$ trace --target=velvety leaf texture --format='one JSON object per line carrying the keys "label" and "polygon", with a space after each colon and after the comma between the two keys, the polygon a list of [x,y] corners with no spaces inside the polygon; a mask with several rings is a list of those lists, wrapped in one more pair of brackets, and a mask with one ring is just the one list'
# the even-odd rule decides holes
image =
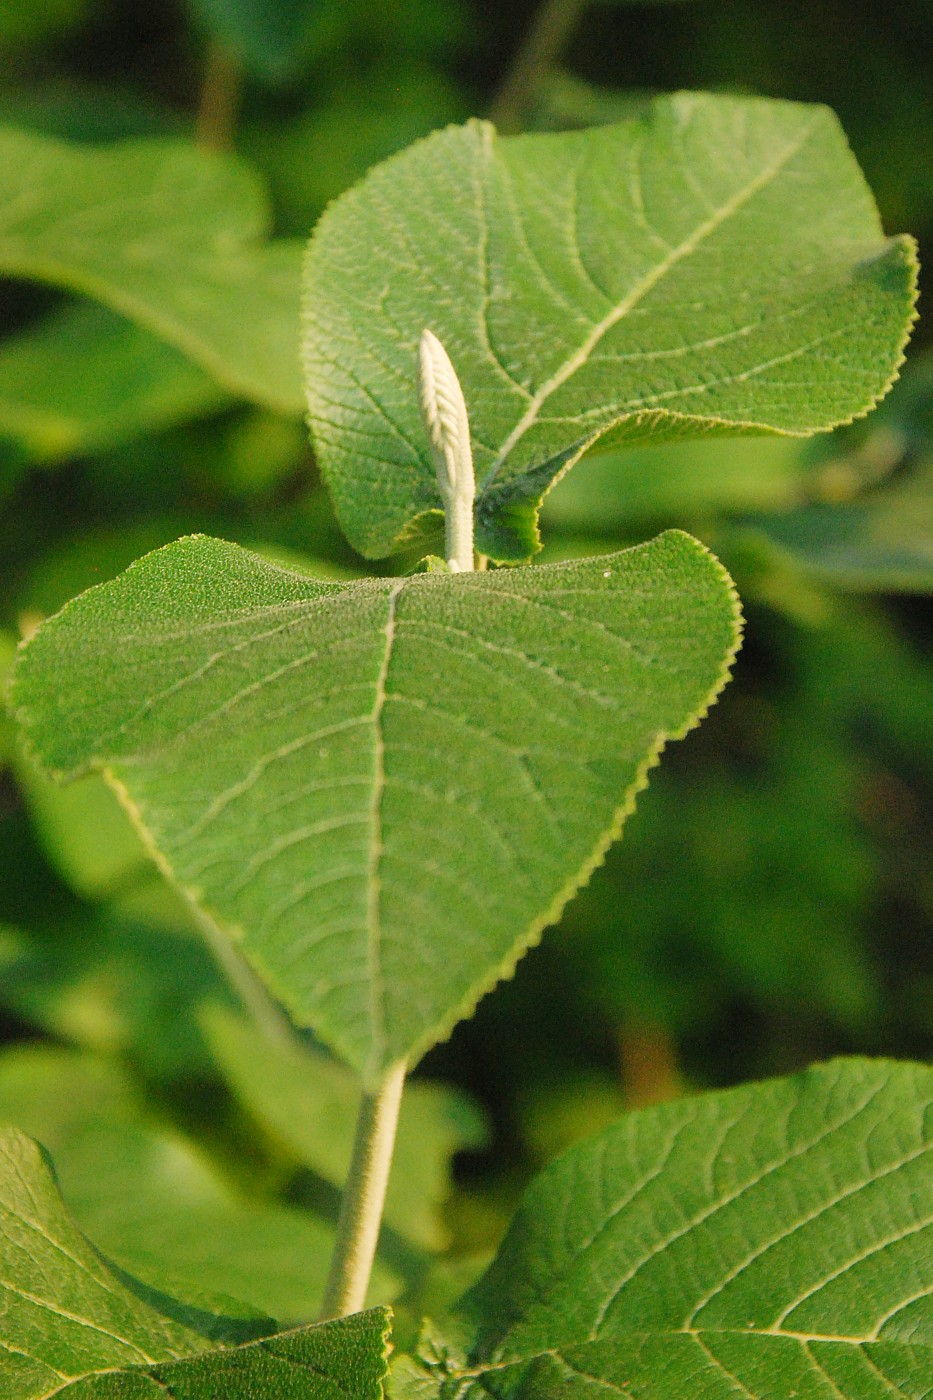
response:
{"label": "velvety leaf texture", "polygon": [[0,1128],[0,1290],[3,1300],[0,1316],[0,1363],[4,1400],[29,1400],[52,1393],[64,1382],[89,1372],[142,1365],[178,1358],[208,1348],[217,1322],[177,1306],[173,1317],[160,1312],[141,1289],[135,1292],[114,1273],[78,1231],[64,1209],[49,1164],[37,1144],[14,1129]]}
{"label": "velvety leaf texture", "polygon": [[[64,1210],[49,1163],[37,1144],[14,1129],[0,1127],[0,1392],[5,1400],[51,1400],[52,1395],[85,1400],[217,1400],[382,1400],[389,1319],[387,1309],[377,1309],[335,1322],[256,1339],[264,1329],[260,1322],[225,1319],[174,1303],[112,1270],[77,1230]],[[216,1345],[238,1335],[253,1338],[238,1345]]]}
{"label": "velvety leaf texture", "polygon": [[301,408],[298,363],[299,251],[296,243],[264,244],[271,216],[262,189],[253,173],[236,159],[214,155],[178,141],[136,140],[99,148],[83,148],[29,132],[5,128],[0,129],[0,272],[80,291],[132,320],[182,351],[230,391],[290,414]]}
{"label": "velvety leaf texture", "polygon": [[637,1400],[789,1400],[924,1400],[933,1383],[933,1072],[926,1067],[854,1060],[830,1063],[789,1079],[689,1099],[635,1114],[559,1159],[533,1184],[493,1266],[461,1306],[477,1340],[463,1367],[439,1356],[399,1394],[418,1394],[433,1372],[436,1395],[507,1400],[585,1400],[617,1394]]}
{"label": "velvety leaf texture", "polygon": [[135,1370],[87,1377],[52,1393],[66,1400],[290,1400],[382,1400],[388,1316],[383,1308],[331,1322],[280,1334],[233,1348],[213,1351],[192,1359]]}
{"label": "velvety leaf texture", "polygon": [[710,433],[765,432],[810,434],[863,414],[893,382],[912,317],[915,259],[910,239],[885,240],[872,198],[834,116],[822,107],[722,96],[683,94],[655,101],[643,118],[587,131],[500,138],[481,121],[438,132],[378,167],[323,215],[306,260],[303,353],[312,435],[344,529],[357,548],[374,557],[395,550],[417,518],[441,505],[413,386],[418,338],[426,326],[442,340],[462,381],[471,421],[477,477],[477,547],[498,560],[527,558],[537,546],[536,507],[548,486],[596,440],[619,443]]}
{"label": "velvety leaf texture", "polygon": [[684,734],[717,694],[738,641],[738,603],[723,567],[690,536],[673,531],[646,545],[600,558],[529,569],[326,584],[275,565],[231,544],[194,536],[150,554],[117,579],[81,595],[39,630],[22,653],[13,690],[20,717],[44,765],[62,775],[99,765],[122,790],[167,871],[227,930],[290,1009],[369,1079],[402,1058],[414,1058],[465,1014],[559,911],[612,841],[666,738]]}

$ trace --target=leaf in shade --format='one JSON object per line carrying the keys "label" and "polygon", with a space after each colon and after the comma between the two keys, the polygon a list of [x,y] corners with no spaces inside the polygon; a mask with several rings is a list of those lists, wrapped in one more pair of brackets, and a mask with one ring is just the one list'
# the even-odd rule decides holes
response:
{"label": "leaf in shade", "polygon": [[70,456],[89,454],[212,412],[228,403],[228,395],[199,367],[170,344],[102,306],[87,304],[68,306],[0,344],[0,435],[18,439],[38,461],[56,462]]}

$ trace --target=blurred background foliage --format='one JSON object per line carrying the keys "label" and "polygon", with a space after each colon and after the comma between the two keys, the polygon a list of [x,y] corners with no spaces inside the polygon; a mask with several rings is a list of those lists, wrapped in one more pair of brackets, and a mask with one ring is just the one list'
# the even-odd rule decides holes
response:
{"label": "blurred background foliage", "polygon": [[[706,87],[830,103],[840,115],[892,232],[911,230],[933,254],[933,4],[908,0],[881,15],[871,0],[542,0],[164,0],[6,0],[0,11],[0,607],[0,671],[21,635],[74,594],[177,535],[202,529],[334,578],[371,570],[340,538],[301,425],[294,364],[298,248],[326,203],[377,161],[443,123],[492,112],[505,130],[565,128],[620,119],[658,90]],[[407,1292],[414,1311],[454,1292],[498,1237],[522,1183],[550,1155],[633,1104],[788,1069],[841,1051],[928,1058],[933,1050],[933,744],[930,592],[933,587],[933,348],[921,320],[901,382],[870,419],[811,442],[754,439],[594,455],[557,486],[544,509],[545,558],[609,550],[677,524],[708,540],[736,574],[749,622],[735,678],[707,724],[664,758],[620,846],[516,974],[421,1067],[412,1090],[375,1293]],[[328,1248],[355,1091],[336,1066],[274,1024],[253,1025],[251,986],[163,883],[115,800],[97,778],[58,791],[35,770],[4,720],[0,729],[0,1114],[38,1136],[54,1153],[67,1199],[92,1238],[125,1268],[190,1296],[222,1291],[290,1320],[313,1314]],[[133,184],[144,165],[162,197],[142,199]]]}

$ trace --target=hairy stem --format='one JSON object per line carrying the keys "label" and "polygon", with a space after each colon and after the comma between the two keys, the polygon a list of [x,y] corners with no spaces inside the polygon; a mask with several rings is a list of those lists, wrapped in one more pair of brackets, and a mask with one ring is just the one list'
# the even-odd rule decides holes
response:
{"label": "hairy stem", "polygon": [[389,1071],[376,1091],[362,1094],[352,1156],[341,1204],[336,1241],[319,1320],[324,1321],[360,1311],[364,1306],[377,1245],[395,1139],[401,1097],[406,1071],[406,1062],[401,1062]]}
{"label": "hairy stem", "polygon": [[490,118],[500,131],[507,132],[519,129],[544,79],[560,58],[580,18],[587,7],[588,0],[544,0],[490,108]]}
{"label": "hairy stem", "polygon": [[232,146],[242,93],[243,71],[239,60],[220,42],[212,40],[208,49],[196,125],[196,143],[203,148],[218,151],[227,150]]}

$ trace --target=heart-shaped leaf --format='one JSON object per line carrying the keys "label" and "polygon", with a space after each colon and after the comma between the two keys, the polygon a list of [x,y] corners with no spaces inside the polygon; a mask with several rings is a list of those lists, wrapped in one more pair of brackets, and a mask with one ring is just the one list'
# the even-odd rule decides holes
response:
{"label": "heart-shaped leaf", "polygon": [[103,148],[81,148],[24,130],[0,129],[0,272],[80,291],[150,330],[190,357],[229,390],[291,414],[300,408],[298,361],[299,245],[283,241],[264,245],[270,217],[265,194],[252,171],[236,159],[214,155],[178,141],[134,140]]}
{"label": "heart-shaped leaf", "polygon": [[834,1062],[795,1077],[694,1098],[630,1115],[557,1161],[532,1185],[493,1266],[460,1307],[455,1330],[473,1337],[462,1364],[439,1353],[419,1368],[406,1361],[392,1395],[454,1400],[588,1400],[615,1394],[642,1400],[739,1400],[891,1400],[922,1400],[933,1376],[933,1141],[931,1133],[933,1070],[918,1066],[855,1060]]}
{"label": "heart-shaped leaf", "polygon": [[612,842],[667,737],[683,735],[717,694],[738,641],[738,605],[727,574],[702,545],[677,531],[641,547],[600,558],[529,569],[324,584],[217,540],[189,537],[145,557],[117,579],[84,593],[38,630],[20,658],[13,690],[20,717],[43,764],[61,776],[103,766],[125,797],[167,872],[222,926],[233,934],[274,993],[370,1081],[445,1035],[558,913]]}
{"label": "heart-shaped leaf", "polygon": [[595,441],[632,442],[713,433],[811,433],[863,414],[893,381],[911,321],[916,266],[910,239],[885,240],[873,201],[834,116],[824,108],[734,97],[683,94],[656,101],[642,119],[587,131],[497,139],[490,125],[475,122],[441,131],[378,167],[325,213],[311,242],[305,272],[304,357],[312,436],[344,530],[357,548],[374,557],[393,551],[416,519],[442,505],[412,386],[418,338],[426,326],[444,342],[463,385],[471,420],[478,492],[475,512],[478,548],[498,559],[525,559],[537,548],[536,507],[549,485]]}

